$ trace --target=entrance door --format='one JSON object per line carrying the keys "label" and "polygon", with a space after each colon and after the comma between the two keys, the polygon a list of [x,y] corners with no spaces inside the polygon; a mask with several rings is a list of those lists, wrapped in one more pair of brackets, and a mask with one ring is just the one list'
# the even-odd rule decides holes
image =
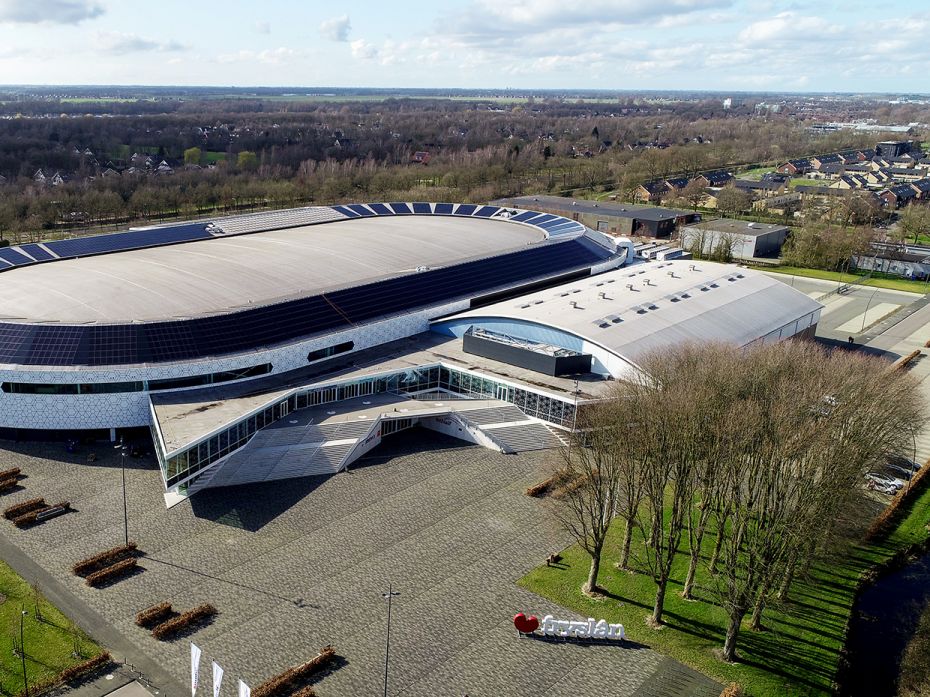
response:
{"label": "entrance door", "polygon": [[504,385],[498,385],[496,389],[496,399],[503,401],[508,401],[509,391],[508,387]]}

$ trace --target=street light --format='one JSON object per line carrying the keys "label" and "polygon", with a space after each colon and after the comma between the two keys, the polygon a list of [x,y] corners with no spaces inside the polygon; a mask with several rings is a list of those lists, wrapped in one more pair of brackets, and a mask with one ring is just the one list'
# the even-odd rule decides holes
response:
{"label": "street light", "polygon": [[21,611],[20,634],[20,651],[21,657],[25,696],[28,697],[29,693],[27,677],[26,662],[26,655],[24,643],[24,619],[28,612],[23,609]]}
{"label": "street light", "polygon": [[128,536],[128,514],[126,492],[125,469],[125,465],[128,447],[121,436],[119,444],[113,447],[121,451],[122,492],[124,515],[124,543],[127,547],[129,543]]}
{"label": "street light", "polygon": [[385,661],[383,695],[387,697],[388,693],[388,676],[389,662],[390,640],[391,616],[391,610],[392,598],[401,594],[392,590],[392,586],[390,583],[388,593],[382,593],[382,598],[386,599],[388,603],[386,640]]}
{"label": "street light", "polygon": [[866,308],[865,312],[863,315],[862,326],[860,332],[860,334],[864,332],[865,322],[866,324],[867,315],[869,308],[874,297],[878,290],[878,288],[875,288],[869,298]]}

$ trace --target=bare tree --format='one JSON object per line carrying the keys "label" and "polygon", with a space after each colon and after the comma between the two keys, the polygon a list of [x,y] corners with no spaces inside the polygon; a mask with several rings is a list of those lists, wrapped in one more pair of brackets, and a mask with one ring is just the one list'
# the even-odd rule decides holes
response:
{"label": "bare tree", "polygon": [[618,456],[624,443],[617,441],[623,434],[610,403],[604,402],[580,410],[570,444],[563,452],[567,477],[573,483],[566,489],[557,513],[562,524],[591,558],[588,577],[582,588],[583,593],[598,593],[598,580],[602,554],[606,536],[617,509],[618,483]]}

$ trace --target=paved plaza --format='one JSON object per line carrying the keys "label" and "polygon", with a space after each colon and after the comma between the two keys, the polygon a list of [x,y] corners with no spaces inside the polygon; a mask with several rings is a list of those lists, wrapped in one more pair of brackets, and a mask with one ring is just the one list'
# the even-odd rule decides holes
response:
{"label": "paved plaza", "polygon": [[[390,689],[392,696],[575,694],[717,696],[720,686],[648,648],[628,642],[620,646],[563,645],[517,637],[510,618],[517,612],[576,617],[513,583],[548,555],[571,542],[543,501],[524,496],[524,488],[546,477],[554,451],[504,455],[417,429],[394,436],[347,472],[333,477],[274,482],[246,488],[208,490],[166,511],[155,462],[128,458],[129,535],[145,553],[139,574],[101,590],[90,589],[68,571],[73,562],[123,541],[122,501],[118,452],[102,442],[69,455],[62,444],[1,444],[0,467],[20,466],[27,475],[23,489],[2,499],[4,506],[39,495],[52,502],[67,498],[77,511],[26,531],[0,525],[0,554],[32,579],[37,578],[50,596],[120,657],[138,666],[163,695],[189,695],[189,640],[160,643],[132,624],[135,612],[167,598],[183,610],[208,601],[220,610],[214,622],[190,637],[203,648],[202,689],[209,690],[209,659],[215,659],[227,670],[222,695],[232,697],[239,677],[253,686],[285,668],[308,659],[327,642],[335,645],[342,664],[319,682],[319,695],[377,695],[382,691],[386,608],[381,596],[390,582],[399,594],[393,602]],[[642,609],[630,609],[628,622],[642,622]]]}

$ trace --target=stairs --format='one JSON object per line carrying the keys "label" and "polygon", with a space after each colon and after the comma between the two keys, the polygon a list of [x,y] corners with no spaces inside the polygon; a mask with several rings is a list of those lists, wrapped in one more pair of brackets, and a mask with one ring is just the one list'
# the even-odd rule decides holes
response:
{"label": "stairs", "polygon": [[352,421],[292,426],[285,422],[280,422],[273,427],[258,432],[246,445],[215,464],[188,487],[188,496],[204,489],[299,477],[334,474],[342,468],[345,460],[359,442],[369,434],[378,422],[371,420]]}
{"label": "stairs", "polygon": [[512,453],[564,447],[568,442],[560,436],[556,430],[552,429],[542,422],[528,417],[516,406],[509,405],[498,407],[459,411],[455,414],[469,425],[478,429],[506,453]]}

